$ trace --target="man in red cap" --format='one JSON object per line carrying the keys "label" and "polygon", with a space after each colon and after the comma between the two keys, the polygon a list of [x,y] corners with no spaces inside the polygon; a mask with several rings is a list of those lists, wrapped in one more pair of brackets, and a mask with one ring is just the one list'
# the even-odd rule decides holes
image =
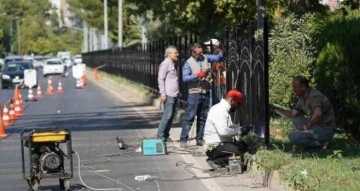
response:
{"label": "man in red cap", "polygon": [[246,145],[241,145],[234,142],[233,136],[243,134],[242,129],[238,126],[232,123],[230,113],[235,111],[240,108],[243,104],[243,95],[237,90],[230,90],[227,94],[225,99],[221,99],[219,103],[211,107],[208,114],[205,126],[204,139],[205,142],[204,147],[205,154],[209,157],[207,161],[210,165],[210,166],[214,167],[214,164],[219,167],[224,167],[228,165],[229,158],[234,154],[240,155],[247,151]]}

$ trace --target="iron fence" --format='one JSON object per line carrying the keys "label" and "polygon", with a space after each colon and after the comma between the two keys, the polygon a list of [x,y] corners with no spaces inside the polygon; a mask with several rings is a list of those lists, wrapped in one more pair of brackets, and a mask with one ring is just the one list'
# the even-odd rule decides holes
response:
{"label": "iron fence", "polygon": [[245,98],[245,105],[233,115],[234,121],[244,126],[254,125],[256,134],[263,136],[268,144],[269,140],[269,134],[268,95],[268,46],[267,19],[262,30],[256,30],[256,24],[251,23],[244,25],[239,25],[232,29],[227,31],[225,39],[226,39],[225,54],[225,62],[227,77],[227,90],[235,88],[241,91]]}
{"label": "iron fence", "polygon": [[[256,25],[252,24],[240,25],[232,29],[227,30],[223,39],[225,52],[223,61],[226,73],[226,90],[221,90],[219,86],[213,85],[212,93],[214,105],[221,99],[223,93],[231,89],[235,88],[241,91],[245,97],[245,106],[233,115],[234,122],[244,126],[250,125],[254,125],[256,133],[265,138],[267,144],[269,141],[269,134],[268,97],[268,64],[267,53],[268,55],[267,42],[268,35],[267,28],[267,20],[265,20],[263,31],[256,39]],[[186,35],[148,43],[145,46],[140,44],[120,49],[119,48],[87,53],[83,54],[83,59],[87,66],[94,67],[105,64],[108,65],[103,70],[110,74],[119,75],[129,80],[142,84],[153,93],[158,94],[157,74],[159,65],[164,60],[164,52],[167,46],[172,45],[178,48],[179,55],[179,59],[176,67],[180,78],[179,83],[180,91],[182,95],[180,105],[184,109],[187,97],[187,85],[181,81],[182,71],[182,66],[190,55],[188,50],[189,45],[198,41],[197,35]]]}
{"label": "iron fence", "polygon": [[[197,41],[197,35],[186,35],[152,42],[143,45],[139,44],[120,49],[118,48],[86,53],[83,54],[83,62],[87,64],[90,67],[96,67],[105,64],[107,65],[102,69],[108,73],[121,76],[127,79],[138,83],[149,89],[152,93],[157,94],[158,90],[157,78],[159,65],[164,59],[165,48],[170,45],[177,47],[179,54],[179,59],[176,66],[180,79],[182,75],[182,64],[186,61],[189,56],[188,46]],[[180,105],[180,107],[185,107],[184,101],[187,97],[187,85],[180,80],[179,81],[180,91],[182,95]]]}

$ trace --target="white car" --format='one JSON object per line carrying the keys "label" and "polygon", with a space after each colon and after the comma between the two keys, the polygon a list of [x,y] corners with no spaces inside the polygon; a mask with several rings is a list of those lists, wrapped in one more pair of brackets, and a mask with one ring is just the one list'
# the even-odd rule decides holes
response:
{"label": "white car", "polygon": [[77,64],[81,64],[82,62],[82,55],[75,55],[74,58],[74,62]]}
{"label": "white car", "polygon": [[56,58],[52,58],[47,60],[43,66],[43,73],[44,77],[45,77],[50,74],[60,74],[64,75],[65,71],[65,66],[62,61],[61,59]]}

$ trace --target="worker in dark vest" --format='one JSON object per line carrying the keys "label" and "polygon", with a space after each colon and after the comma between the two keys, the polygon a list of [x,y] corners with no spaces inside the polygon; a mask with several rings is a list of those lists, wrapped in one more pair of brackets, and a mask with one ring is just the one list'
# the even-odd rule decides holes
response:
{"label": "worker in dark vest", "polygon": [[191,56],[185,63],[182,70],[182,78],[183,82],[187,83],[188,89],[187,107],[185,115],[182,121],[182,129],[180,137],[180,148],[186,148],[188,144],[189,132],[191,128],[195,118],[197,115],[196,130],[196,145],[201,146],[204,144],[203,140],[204,132],[204,128],[207,116],[208,111],[210,106],[210,95],[209,91],[211,87],[212,75],[210,71],[211,67],[210,62],[215,62],[221,60],[223,56],[221,52],[217,55],[203,54],[203,50],[201,44],[197,43],[190,46],[190,52]]}

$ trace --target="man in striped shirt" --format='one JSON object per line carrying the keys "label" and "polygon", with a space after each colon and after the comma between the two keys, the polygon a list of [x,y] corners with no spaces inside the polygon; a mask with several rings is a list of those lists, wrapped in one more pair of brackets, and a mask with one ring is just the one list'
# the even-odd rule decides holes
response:
{"label": "man in striped shirt", "polygon": [[176,70],[175,63],[178,59],[179,54],[175,46],[168,46],[165,51],[165,57],[164,61],[160,65],[158,75],[158,81],[159,91],[161,95],[161,101],[164,105],[164,109],[162,118],[157,131],[157,138],[163,139],[165,141],[170,137],[170,131],[174,115],[179,94],[178,75]]}

